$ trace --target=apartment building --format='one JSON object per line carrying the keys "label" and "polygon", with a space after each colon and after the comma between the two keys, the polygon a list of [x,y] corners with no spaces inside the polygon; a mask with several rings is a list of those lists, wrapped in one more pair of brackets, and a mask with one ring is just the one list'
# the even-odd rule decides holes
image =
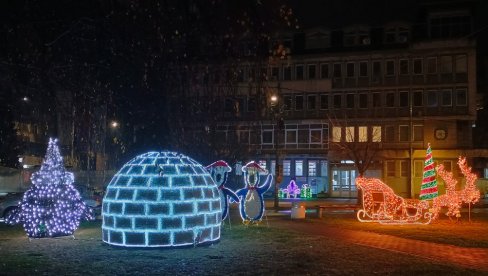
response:
{"label": "apartment building", "polygon": [[[285,187],[292,178],[300,185],[309,183],[315,196],[357,197],[354,181],[358,175],[357,162],[369,162],[364,175],[380,177],[399,194],[408,197],[417,197],[420,191],[426,148],[431,145],[436,164],[442,163],[457,176],[461,176],[456,163],[459,155],[475,156],[472,136],[476,113],[477,82],[476,77],[476,41],[471,35],[473,24],[470,6],[440,7],[425,7],[410,20],[384,22],[381,26],[357,23],[338,28],[317,26],[294,33],[280,34],[272,43],[274,52],[265,63],[241,62],[237,68],[232,68],[237,84],[230,92],[218,93],[217,100],[221,109],[213,110],[218,116],[217,132],[222,145],[236,144],[247,147],[251,153],[243,159],[256,159],[273,174],[282,176],[280,186]],[[351,159],[351,150],[364,155]]]}

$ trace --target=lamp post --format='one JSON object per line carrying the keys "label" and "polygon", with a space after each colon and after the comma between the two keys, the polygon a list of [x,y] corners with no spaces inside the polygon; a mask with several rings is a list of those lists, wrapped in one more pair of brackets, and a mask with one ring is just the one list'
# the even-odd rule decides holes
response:
{"label": "lamp post", "polygon": [[276,158],[275,169],[275,174],[274,197],[274,208],[277,212],[279,208],[279,199],[278,195],[279,191],[279,185],[282,180],[282,172],[280,162],[281,153],[279,147],[280,147],[279,140],[282,128],[282,124],[281,109],[279,98],[277,94],[272,94],[269,99],[270,101],[271,114],[274,125],[278,128],[273,132],[277,134],[276,135],[273,140]]}

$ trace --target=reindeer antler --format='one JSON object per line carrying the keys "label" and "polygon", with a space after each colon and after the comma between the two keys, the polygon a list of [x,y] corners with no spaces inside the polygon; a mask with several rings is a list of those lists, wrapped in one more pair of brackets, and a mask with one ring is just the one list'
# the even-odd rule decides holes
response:
{"label": "reindeer antler", "polygon": [[460,169],[462,173],[465,177],[466,179],[466,183],[465,187],[461,192],[462,198],[464,202],[469,203],[475,203],[479,200],[480,196],[480,192],[476,186],[475,183],[477,179],[477,176],[473,173],[471,171],[471,167],[468,166],[466,162],[466,158],[464,157],[459,157],[458,164]]}
{"label": "reindeer antler", "polygon": [[443,164],[441,164],[436,167],[436,169],[438,174],[444,181],[446,185],[446,193],[449,194],[450,194],[456,191],[456,187],[457,181],[453,176],[453,173],[445,170],[445,168]]}

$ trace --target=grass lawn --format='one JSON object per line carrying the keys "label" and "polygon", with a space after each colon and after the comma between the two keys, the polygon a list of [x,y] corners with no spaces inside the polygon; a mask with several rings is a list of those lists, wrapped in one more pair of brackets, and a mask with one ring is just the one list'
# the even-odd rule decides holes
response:
{"label": "grass lawn", "polygon": [[[101,241],[101,221],[83,223],[77,231],[75,240],[68,237],[49,239],[28,240],[20,226],[11,227],[0,224],[0,275],[132,275],[168,274],[183,275],[308,275],[369,275],[373,274],[392,275],[479,275],[480,272],[396,252],[387,251],[343,242],[321,236],[307,235],[273,227],[274,220],[284,220],[278,217],[269,217],[269,228],[265,224],[247,227],[235,221],[230,229],[228,224],[222,227],[221,242],[205,247],[174,249],[132,249],[109,246]],[[310,223],[329,223],[336,226],[369,231],[382,231],[402,235],[403,229],[412,236],[429,236],[426,234],[416,234],[413,232],[428,232],[427,229],[441,229],[441,225],[408,227],[386,227],[356,222],[352,214],[340,215],[328,214],[322,219],[309,219]]]}

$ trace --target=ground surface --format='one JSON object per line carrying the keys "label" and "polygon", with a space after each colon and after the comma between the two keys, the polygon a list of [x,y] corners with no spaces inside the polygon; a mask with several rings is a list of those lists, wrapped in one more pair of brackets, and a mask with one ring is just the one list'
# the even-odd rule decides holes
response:
{"label": "ground surface", "polygon": [[[402,275],[479,275],[487,272],[477,269],[471,269],[437,259],[425,258],[409,254],[349,242],[338,237],[299,232],[291,226],[298,224],[314,227],[323,226],[368,232],[374,232],[397,236],[468,247],[488,247],[488,240],[485,236],[488,223],[483,214],[474,215],[472,223],[464,222],[451,222],[446,219],[437,224],[426,226],[411,226],[389,227],[360,223],[356,221],[353,213],[327,213],[323,219],[310,218],[301,222],[293,221],[284,216],[268,216],[268,226],[264,221],[261,225],[248,227],[233,219],[232,228],[228,224],[224,225],[220,242],[211,246],[179,249],[128,249],[106,245],[101,240],[101,226],[99,221],[84,223],[76,233],[76,239],[65,238],[28,240],[20,227],[10,227],[0,224],[0,275],[131,275],[166,274],[185,275],[262,274],[271,275],[348,275],[355,274],[364,275],[379,274]],[[239,217],[234,213],[233,218]]]}

